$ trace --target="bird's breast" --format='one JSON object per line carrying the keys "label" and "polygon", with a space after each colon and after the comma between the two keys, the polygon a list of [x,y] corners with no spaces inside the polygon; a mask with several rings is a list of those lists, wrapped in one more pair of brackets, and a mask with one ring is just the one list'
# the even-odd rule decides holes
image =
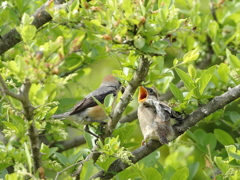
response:
{"label": "bird's breast", "polygon": [[97,105],[97,106],[87,108],[86,114],[88,117],[89,118],[94,121],[102,121],[106,119],[107,117],[106,113],[105,112],[101,107]]}

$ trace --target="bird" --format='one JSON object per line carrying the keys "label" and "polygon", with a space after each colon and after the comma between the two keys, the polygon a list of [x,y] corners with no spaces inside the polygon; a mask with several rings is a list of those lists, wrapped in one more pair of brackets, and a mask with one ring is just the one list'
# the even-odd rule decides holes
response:
{"label": "bird", "polygon": [[[88,125],[94,122],[105,123],[108,117],[103,109],[98,104],[95,100],[95,99],[101,103],[103,103],[106,96],[110,94],[112,94],[115,98],[119,90],[121,90],[121,83],[111,74],[106,76],[105,76],[102,81],[102,82],[98,88],[90,93],[84,98],[77,103],[70,111],[61,114],[57,114],[50,117],[56,119],[67,119],[71,121],[75,121],[76,122],[84,125]],[[88,126],[85,126],[85,130],[88,132]],[[89,132],[91,135],[92,133]]]}
{"label": "bird", "polygon": [[175,134],[171,124],[170,119],[172,118],[176,120],[181,123],[182,119],[182,115],[178,112],[174,111],[173,109],[163,102],[159,101],[159,96],[157,91],[155,87],[150,88],[142,86],[140,86],[138,97],[139,106],[138,109],[138,117],[140,125],[141,130],[144,137],[143,142],[142,140],[142,145],[144,145],[146,141],[150,139],[159,140],[161,144],[166,144],[173,139]]}

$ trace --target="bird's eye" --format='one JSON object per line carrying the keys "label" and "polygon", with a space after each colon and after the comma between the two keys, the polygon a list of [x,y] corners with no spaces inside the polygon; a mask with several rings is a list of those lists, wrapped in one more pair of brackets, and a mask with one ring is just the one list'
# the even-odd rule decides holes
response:
{"label": "bird's eye", "polygon": [[149,89],[149,93],[153,94],[151,93],[155,92],[151,89]]}

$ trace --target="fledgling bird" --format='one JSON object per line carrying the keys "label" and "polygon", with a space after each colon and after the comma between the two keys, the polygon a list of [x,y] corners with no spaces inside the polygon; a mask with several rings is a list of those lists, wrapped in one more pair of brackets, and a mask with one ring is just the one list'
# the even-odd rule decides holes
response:
{"label": "fledgling bird", "polygon": [[108,118],[104,111],[96,102],[92,97],[96,99],[101,103],[103,103],[106,96],[112,93],[114,97],[115,97],[120,89],[121,85],[121,83],[112,75],[108,75],[103,78],[103,79],[101,84],[98,89],[95,90],[89,94],[83,99],[76,104],[71,111],[65,113],[53,115],[51,118],[58,119],[66,119],[74,121],[84,125],[86,125],[90,124],[94,122],[104,123],[104,121]]}
{"label": "fledgling bird", "polygon": [[168,142],[172,140],[174,136],[174,131],[170,122],[170,119],[173,118],[177,120],[177,121],[181,121],[182,120],[182,116],[177,112],[171,109],[169,106],[162,102],[158,100],[158,94],[155,88],[149,88],[141,86],[140,87],[138,98],[139,105],[138,110],[138,118],[140,123],[140,127],[144,138],[142,142],[143,145],[148,139],[153,139],[158,140],[163,144],[168,144]]}

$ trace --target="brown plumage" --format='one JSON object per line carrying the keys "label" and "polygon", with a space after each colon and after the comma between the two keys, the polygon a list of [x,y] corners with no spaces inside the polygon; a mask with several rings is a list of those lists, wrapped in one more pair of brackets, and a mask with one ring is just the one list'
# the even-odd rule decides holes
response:
{"label": "brown plumage", "polygon": [[95,90],[89,94],[83,99],[76,104],[71,111],[65,113],[54,115],[53,114],[52,118],[57,119],[67,119],[72,120],[85,125],[88,124],[95,122],[104,122],[107,118],[107,116],[104,111],[96,102],[92,97],[94,97],[101,103],[103,103],[106,96],[110,94],[112,94],[116,97],[117,93],[121,86],[121,83],[112,75],[106,75],[103,80],[101,84],[98,89]]}

